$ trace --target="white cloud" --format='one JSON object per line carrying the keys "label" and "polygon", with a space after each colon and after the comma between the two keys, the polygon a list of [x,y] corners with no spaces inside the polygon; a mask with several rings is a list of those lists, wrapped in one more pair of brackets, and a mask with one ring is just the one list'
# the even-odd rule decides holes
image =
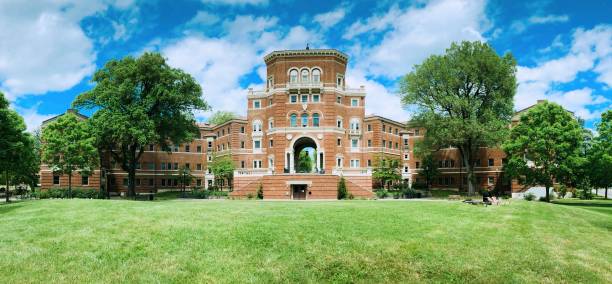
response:
{"label": "white cloud", "polygon": [[266,5],[268,4],[268,0],[202,0],[202,2],[206,4],[225,5]]}
{"label": "white cloud", "polygon": [[529,22],[533,24],[542,24],[551,23],[566,22],[569,20],[569,16],[565,15],[554,15],[550,14],[552,15],[540,16],[533,16],[529,18]]}
{"label": "white cloud", "polygon": [[335,25],[339,22],[345,17],[347,8],[343,6],[341,6],[332,11],[326,13],[318,14],[313,17],[314,21],[320,25],[323,29],[326,29],[331,27]]}
{"label": "white cloud", "polygon": [[[610,99],[600,95],[594,94],[591,88],[584,87],[579,89],[561,90],[559,84],[567,84],[575,82],[579,74],[586,72],[593,72],[598,74],[598,80],[608,86],[612,86],[612,26],[600,25],[590,30],[578,29],[572,35],[573,40],[569,51],[562,57],[541,62],[537,66],[531,67],[519,66],[517,72],[518,87],[515,99],[515,108],[521,109],[533,104],[539,99],[547,99],[558,103],[582,118],[588,120],[597,118],[603,109],[610,107]],[[556,39],[552,45],[559,45]]]}
{"label": "white cloud", "polygon": [[187,26],[202,25],[208,26],[216,23],[219,22],[220,18],[216,15],[205,11],[198,11],[196,15],[187,23]]}
{"label": "white cloud", "polygon": [[[228,110],[244,115],[246,108],[246,97],[248,87],[259,89],[263,87],[259,85],[241,86],[241,79],[250,74],[255,74],[261,77],[263,71],[263,56],[274,49],[288,49],[303,48],[304,42],[321,43],[320,36],[307,30],[301,26],[295,26],[284,32],[278,30],[276,18],[245,16],[237,16],[235,19],[223,21],[224,32],[222,37],[213,37],[192,33],[173,43],[163,46],[161,50],[171,66],[180,68],[192,75],[202,86],[205,98],[215,110]],[[206,117],[207,113],[197,113],[198,118]]]}
{"label": "white cloud", "polygon": [[27,131],[32,132],[41,126],[42,122],[46,120],[55,116],[54,114],[47,115],[39,114],[38,112],[41,102],[39,102],[29,108],[24,108],[12,105],[12,107],[22,116],[27,127]]}
{"label": "white cloud", "polygon": [[347,76],[346,79],[347,85],[354,88],[364,86],[367,94],[366,97],[366,114],[377,115],[403,122],[407,121],[410,117],[406,111],[400,107],[401,105],[400,98],[397,94],[392,92],[379,82],[373,80],[367,79],[367,74],[365,74],[363,70],[357,69],[348,69],[346,72]]}
{"label": "white cloud", "polygon": [[1,88],[8,92],[12,93],[13,98],[26,94],[40,94],[50,91],[60,91],[65,90],[77,84],[86,76],[94,72],[96,55],[91,41],[84,33],[79,24],[83,18],[104,10],[110,5],[116,5],[120,8],[130,6],[131,1],[103,1],[99,2],[60,0],[36,3],[35,5],[27,1],[0,1],[0,82]]}
{"label": "white cloud", "polygon": [[381,41],[377,45],[363,48],[363,54],[356,55],[356,64],[367,73],[394,79],[409,72],[413,66],[433,54],[442,53],[452,42],[464,40],[484,40],[482,35],[488,24],[485,14],[485,1],[438,0],[424,5],[410,7],[406,10],[402,10],[394,6],[384,15],[376,15],[363,21],[356,22],[348,28],[346,38],[351,38],[368,32],[373,33],[380,33]]}

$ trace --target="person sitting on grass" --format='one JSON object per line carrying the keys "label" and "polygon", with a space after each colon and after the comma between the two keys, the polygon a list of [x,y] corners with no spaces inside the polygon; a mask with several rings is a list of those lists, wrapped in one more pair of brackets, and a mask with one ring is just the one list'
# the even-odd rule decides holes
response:
{"label": "person sitting on grass", "polygon": [[493,194],[493,191],[491,187],[489,187],[483,194],[483,202],[484,202],[491,205],[498,205],[500,204],[500,200]]}

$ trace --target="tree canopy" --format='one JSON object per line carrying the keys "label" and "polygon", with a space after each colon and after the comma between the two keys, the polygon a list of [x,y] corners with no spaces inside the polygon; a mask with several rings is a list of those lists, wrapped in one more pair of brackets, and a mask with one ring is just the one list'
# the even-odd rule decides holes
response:
{"label": "tree canopy", "polygon": [[296,172],[301,173],[308,173],[312,172],[313,168],[313,160],[307,150],[302,150],[299,154],[296,166]]}
{"label": "tree canopy", "polygon": [[597,126],[598,136],[593,139],[592,144],[589,150],[588,159],[589,174],[591,183],[597,188],[605,188],[605,198],[608,199],[608,188],[612,187],[612,110],[608,110],[602,114],[600,123]]}
{"label": "tree canopy", "polygon": [[236,118],[237,116],[235,113],[227,111],[215,111],[209,119],[209,123],[215,125],[219,125]]}
{"label": "tree canopy", "polygon": [[450,146],[458,148],[468,175],[469,194],[473,194],[475,190],[474,168],[478,159],[478,148],[483,147],[498,146],[507,136],[510,122],[513,112],[513,100],[516,90],[516,61],[509,52],[502,57],[498,56],[494,49],[486,43],[465,41],[460,44],[453,43],[444,55],[432,55],[400,81],[403,106],[417,107],[414,121],[416,125],[426,128],[424,141],[434,150]]}
{"label": "tree canopy", "polygon": [[95,73],[92,80],[96,84],[94,88],[78,96],[73,103],[73,107],[93,109],[97,110],[90,119],[98,145],[111,155],[128,174],[128,196],[135,196],[135,176],[136,166],[147,144],[158,144],[164,149],[169,149],[168,145],[189,141],[198,136],[198,131],[193,113],[194,110],[209,110],[209,105],[203,100],[201,88],[192,76],[179,69],[170,67],[159,53],[145,53],[137,58],[128,56],[120,60],[111,60]]}
{"label": "tree canopy", "polygon": [[72,175],[77,171],[84,175],[90,175],[98,164],[99,158],[94,138],[90,126],[86,121],[79,118],[72,112],[67,112],[51,122],[42,129],[42,160],[56,173],[68,175],[68,193],[70,197],[72,186]]}
{"label": "tree canopy", "polygon": [[399,159],[394,158],[390,156],[382,154],[378,154],[374,161],[372,177],[383,185],[383,189],[386,185],[389,189],[392,183],[401,179],[400,168],[400,163]]}
{"label": "tree canopy", "polygon": [[229,184],[229,182],[233,179],[233,175],[235,168],[233,161],[231,157],[227,155],[225,156],[218,156],[214,157],[209,167],[217,180],[227,180]]}
{"label": "tree canopy", "polygon": [[517,178],[521,184],[534,185],[544,185],[546,189],[546,199],[550,201],[549,192],[554,182],[567,183],[571,182],[569,178],[578,167],[578,162],[581,157],[581,150],[584,139],[582,128],[572,114],[555,103],[545,102],[533,107],[520,117],[520,122],[512,128],[510,138],[502,145],[508,156],[508,162],[505,169],[509,176]]}

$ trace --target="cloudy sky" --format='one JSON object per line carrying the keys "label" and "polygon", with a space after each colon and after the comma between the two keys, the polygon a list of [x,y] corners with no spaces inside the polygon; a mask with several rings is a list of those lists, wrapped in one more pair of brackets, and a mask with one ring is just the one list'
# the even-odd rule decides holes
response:
{"label": "cloudy sky", "polygon": [[[364,85],[368,93],[366,111],[403,121],[410,117],[410,111],[400,108],[397,93],[397,80],[429,55],[442,53],[453,41],[480,40],[489,42],[500,54],[510,52],[517,58],[519,86],[515,100],[515,109],[521,109],[541,99],[554,100],[586,120],[586,127],[593,128],[603,110],[610,109],[612,102],[612,1],[503,1],[499,0],[367,1],[218,0],[166,1],[110,0],[97,1],[62,0],[44,1],[0,0],[0,90],[10,99],[13,108],[23,115],[30,130],[38,127],[42,120],[65,111],[78,94],[92,87],[90,80],[93,73],[110,59],[131,55],[136,56],[146,51],[159,51],[167,58],[169,63],[190,73],[203,87],[205,99],[217,110],[230,110],[244,115],[247,87],[261,88],[265,71],[262,57],[272,50],[304,48],[308,42],[312,48],[337,48],[350,56],[347,84],[356,87]],[[210,113],[199,113],[197,118],[204,121]]]}

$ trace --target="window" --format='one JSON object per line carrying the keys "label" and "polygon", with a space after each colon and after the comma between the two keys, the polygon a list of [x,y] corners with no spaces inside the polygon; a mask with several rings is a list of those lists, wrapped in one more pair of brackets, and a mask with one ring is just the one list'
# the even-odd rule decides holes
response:
{"label": "window", "polygon": [[404,159],[407,160],[409,159],[409,154],[404,154]]}
{"label": "window", "polygon": [[369,158],[367,161],[367,166],[370,167],[372,166],[371,160]]}
{"label": "window", "polygon": [[408,167],[406,166],[404,166],[404,173],[408,173]]}
{"label": "window", "polygon": [[261,108],[261,102],[260,100],[256,100],[254,101],[253,102],[253,108],[257,109]]}
{"label": "window", "polygon": [[240,131],[240,133],[245,133],[245,127],[243,126],[241,126]]}
{"label": "window", "polygon": [[201,171],[202,169],[202,164],[200,163],[199,162],[196,166],[196,170]]}
{"label": "window", "polygon": [[178,170],[179,169],[178,164],[179,163],[174,163],[174,170]]}
{"label": "window", "polygon": [[490,167],[494,166],[494,159],[488,159],[488,166]]}
{"label": "window", "polygon": [[245,148],[245,141],[240,141],[240,148],[243,149]]}
{"label": "window", "polygon": [[153,186],[154,184],[154,179],[148,179],[148,184],[149,186]]}
{"label": "window", "polygon": [[455,166],[455,160],[450,160],[450,165],[453,169]]}
{"label": "window", "polygon": [[190,152],[190,145],[185,145],[185,152]]}
{"label": "window", "polygon": [[297,103],[297,95],[290,95],[290,102],[293,103]]}
{"label": "window", "polygon": [[320,95],[318,94],[313,94],[312,97],[312,102],[318,103],[320,100]]}
{"label": "window", "polygon": [[81,185],[89,185],[89,177],[87,176],[82,176],[81,179]]}
{"label": "window", "polygon": [[368,124],[367,127],[367,131],[372,131],[372,129],[371,124]]}
{"label": "window", "polygon": [[207,161],[210,162],[212,161],[212,156],[208,155],[210,156],[207,156]]}
{"label": "window", "polygon": [[415,132],[414,132],[416,136],[419,136],[419,131],[420,133],[419,129],[415,129]]}
{"label": "window", "polygon": [[494,177],[490,176],[488,178],[488,185],[493,185],[494,183]]}
{"label": "window", "polygon": [[301,95],[301,102],[303,103],[307,103],[308,101],[308,95]]}
{"label": "window", "polygon": [[372,147],[372,140],[368,139],[367,142],[367,147]]}
{"label": "window", "polygon": [[148,169],[151,170],[155,170],[155,163],[148,163]]}
{"label": "window", "polygon": [[153,144],[149,144],[149,151],[154,151],[154,145]]}
{"label": "window", "polygon": [[342,128],[343,126],[342,120],[343,119],[339,118],[337,120],[337,126],[338,128]]}
{"label": "window", "polygon": [[337,96],[336,102],[340,104],[342,103],[342,99],[341,96]]}
{"label": "window", "polygon": [[358,120],[351,120],[350,125],[350,129],[354,130],[358,130],[360,129],[359,122]]}
{"label": "window", "polygon": [[291,114],[290,119],[290,126],[292,127],[296,127],[297,125],[297,115],[295,114]]}
{"label": "window", "polygon": [[53,178],[53,185],[59,185],[60,183],[60,176],[56,175],[54,175]]}
{"label": "window", "polygon": [[269,130],[274,128],[274,121],[273,119],[269,119],[268,122],[268,126]]}
{"label": "window", "polygon": [[213,141],[208,141],[208,148],[212,148],[213,147],[212,142]]}
{"label": "window", "polygon": [[166,186],[166,179],[161,179],[161,186]]}
{"label": "window", "polygon": [[404,143],[404,146],[408,146],[409,144],[408,139],[403,139]]}
{"label": "window", "polygon": [[271,106],[273,104],[273,100],[274,99],[270,98],[268,100],[268,106]]}
{"label": "window", "polygon": [[241,168],[245,168],[245,161],[241,161]]}
{"label": "window", "polygon": [[398,135],[398,130],[399,132],[398,128],[395,128],[395,129],[394,133],[395,131],[395,135]]}
{"label": "window", "polygon": [[342,167],[342,158],[338,157],[337,160],[337,167]]}
{"label": "window", "polygon": [[386,125],[383,124],[382,127],[382,132],[386,132]]}
{"label": "window", "polygon": [[351,105],[352,107],[356,107],[359,106],[359,100],[355,98],[351,99]]}
{"label": "window", "polygon": [[305,69],[301,71],[301,82],[308,82],[309,80],[309,71]]}
{"label": "window", "polygon": [[258,169],[262,167],[262,161],[260,160],[254,160],[253,163],[253,168]]}
{"label": "window", "polygon": [[308,114],[305,114],[305,113],[301,115],[301,123],[302,127],[307,127],[308,125]]}
{"label": "window", "polygon": [[341,140],[339,137],[337,140],[337,146],[341,146]]}
{"label": "window", "polygon": [[318,113],[314,113],[313,116],[313,126],[315,127],[319,127],[319,115]]}
{"label": "window", "polygon": [[383,139],[382,142],[382,146],[383,148],[386,147],[386,140]]}
{"label": "window", "polygon": [[178,152],[179,150],[179,145],[175,145],[173,150],[174,152]]}
{"label": "window", "polygon": [[312,81],[319,84],[320,80],[321,73],[319,69],[314,69],[312,72]]}
{"label": "window", "polygon": [[392,141],[388,141],[388,148],[392,149],[393,147],[393,142]]}
{"label": "window", "polygon": [[420,168],[420,162],[416,162],[416,168]]}
{"label": "window", "polygon": [[358,139],[352,139],[351,142],[351,147],[353,148],[357,148],[358,146]]}
{"label": "window", "polygon": [[360,167],[360,160],[356,159],[351,159],[350,162],[350,167],[352,168],[356,168]]}
{"label": "window", "polygon": [[341,75],[337,75],[337,87],[343,87],[343,76]]}
{"label": "window", "polygon": [[202,146],[200,145],[199,144],[196,148],[196,152],[199,153],[203,152],[202,151]]}
{"label": "window", "polygon": [[256,140],[252,141],[254,142],[254,149],[260,149],[261,147],[261,140]]}
{"label": "window", "polygon": [[124,186],[128,186],[128,179],[124,178],[123,180],[123,184]]}
{"label": "window", "polygon": [[269,146],[271,147],[275,146],[274,145],[273,141],[274,142],[271,138],[269,141]]}
{"label": "window", "polygon": [[196,182],[196,186],[200,187],[201,185],[202,187],[202,180],[201,179],[197,179]]}
{"label": "window", "polygon": [[161,170],[166,170],[166,163],[161,163]]}
{"label": "window", "polygon": [[262,125],[261,121],[257,120],[253,122],[253,132],[261,132],[262,130]]}
{"label": "window", "polygon": [[190,169],[190,163],[186,163],[185,166],[186,169]]}
{"label": "window", "polygon": [[297,81],[298,75],[298,71],[294,69],[290,71],[290,83],[296,83]]}

